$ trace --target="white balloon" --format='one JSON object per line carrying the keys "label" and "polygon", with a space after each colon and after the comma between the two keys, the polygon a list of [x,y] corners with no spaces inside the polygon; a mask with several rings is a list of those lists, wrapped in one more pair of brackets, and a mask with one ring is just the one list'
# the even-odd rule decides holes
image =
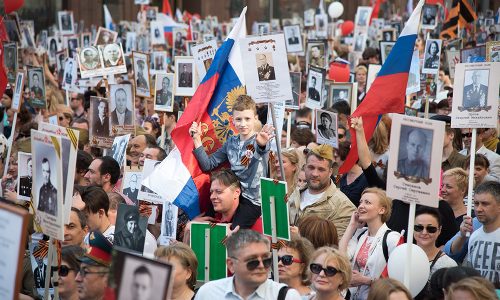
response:
{"label": "white balloon", "polygon": [[334,2],[330,4],[328,8],[328,13],[330,17],[334,19],[339,17],[343,14],[344,10],[343,4],[340,2]]}
{"label": "white balloon", "polygon": [[430,272],[430,268],[428,258],[425,252],[418,246],[413,243],[412,247],[411,261],[409,265],[406,258],[407,256],[407,242],[395,248],[390,254],[388,262],[388,273],[389,277],[404,283],[404,278],[405,268],[410,268],[410,287],[407,286],[414,298],[425,286],[428,280]]}

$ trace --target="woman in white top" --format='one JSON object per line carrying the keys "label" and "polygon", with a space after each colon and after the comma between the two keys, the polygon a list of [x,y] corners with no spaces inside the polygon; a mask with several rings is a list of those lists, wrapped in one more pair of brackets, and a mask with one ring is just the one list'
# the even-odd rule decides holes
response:
{"label": "woman in white top", "polygon": [[436,241],[441,231],[442,224],[441,223],[441,219],[438,209],[429,207],[423,206],[417,210],[415,219],[414,232],[414,237],[418,246],[424,250],[428,258],[430,269],[429,279],[427,284],[421,292],[415,299],[424,299],[426,294],[430,291],[430,278],[434,272],[442,268],[447,268],[457,266],[457,263],[438,248],[436,246]]}
{"label": "woman in white top", "polygon": [[339,244],[339,248],[342,252],[347,253],[352,265],[353,275],[350,284],[351,299],[366,299],[373,281],[380,278],[386,267],[389,255],[397,245],[401,237],[399,233],[391,231],[385,223],[390,217],[392,206],[392,201],[383,190],[376,188],[367,188],[362,193],[359,207],[354,213],[344,235]]}

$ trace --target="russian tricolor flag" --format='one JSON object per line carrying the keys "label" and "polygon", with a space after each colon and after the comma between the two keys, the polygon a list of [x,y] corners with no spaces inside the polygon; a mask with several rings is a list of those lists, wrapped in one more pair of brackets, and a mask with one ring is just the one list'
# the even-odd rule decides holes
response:
{"label": "russian tricolor flag", "polygon": [[245,18],[246,8],[244,8],[238,21],[224,42],[218,50],[210,67],[172,133],[173,140],[177,147],[168,156],[153,172],[150,176],[144,179],[141,183],[185,211],[192,220],[209,206],[209,175],[202,172],[193,153],[194,145],[189,133],[189,128],[194,121],[202,123],[203,132],[202,141],[209,155],[222,146],[226,139],[234,133],[229,111],[232,99],[245,92],[242,68],[241,57],[237,40],[246,36],[246,27]]}
{"label": "russian tricolor flag", "polygon": [[[406,89],[412,57],[419,26],[422,7],[425,1],[420,0],[405,26],[399,37],[364,99],[352,115],[352,117],[363,117],[363,123],[365,134],[367,140],[371,139],[373,133],[381,115],[392,112],[396,113],[400,113],[404,112]],[[348,156],[339,170],[339,173],[347,173],[358,159],[355,131],[351,128],[351,148]]]}

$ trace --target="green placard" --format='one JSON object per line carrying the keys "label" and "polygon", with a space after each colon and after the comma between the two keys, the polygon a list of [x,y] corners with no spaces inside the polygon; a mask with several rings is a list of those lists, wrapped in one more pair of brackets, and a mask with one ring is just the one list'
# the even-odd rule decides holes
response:
{"label": "green placard", "polygon": [[278,240],[279,239],[290,241],[289,210],[289,206],[285,200],[287,188],[286,182],[280,181],[275,181],[271,179],[261,177],[260,184],[260,190],[262,202],[262,216],[264,232],[265,235],[272,236],[271,221],[271,207],[270,200],[272,196],[274,196],[275,208],[276,232]]}
{"label": "green placard", "polygon": [[[191,247],[195,253],[198,261],[197,276],[197,280],[201,281],[205,281],[205,266],[206,250],[209,249],[209,281],[227,277],[227,266],[226,261],[227,255],[226,246],[222,243],[227,234],[227,224],[223,224],[211,226],[207,223],[195,222],[191,223],[190,237]],[[206,230],[209,230],[209,242],[206,238]],[[209,245],[208,249],[206,246],[207,242]]]}

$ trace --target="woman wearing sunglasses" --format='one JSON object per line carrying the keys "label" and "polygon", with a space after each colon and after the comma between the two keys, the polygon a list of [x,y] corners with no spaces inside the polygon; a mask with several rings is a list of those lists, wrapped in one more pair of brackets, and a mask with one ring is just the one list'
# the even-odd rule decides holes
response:
{"label": "woman wearing sunglasses", "polygon": [[84,251],[81,247],[75,246],[63,246],[61,253],[62,258],[61,260],[61,264],[58,271],[59,278],[58,279],[58,286],[60,299],[65,300],[78,300],[77,284],[75,280],[77,274],[79,270],[80,263],[78,259],[84,255]]}
{"label": "woman wearing sunglasses", "polygon": [[359,207],[354,213],[348,226],[339,244],[339,248],[343,253],[347,253],[352,263],[353,273],[350,285],[351,299],[366,299],[368,295],[372,282],[381,277],[386,267],[388,258],[399,242],[401,235],[395,231],[391,231],[385,223],[390,218],[392,207],[392,200],[388,197],[384,191],[378,188],[367,188],[362,193]]}
{"label": "woman wearing sunglasses", "polygon": [[430,292],[430,278],[434,272],[442,268],[447,268],[457,266],[457,263],[438,248],[436,246],[436,241],[441,231],[442,226],[441,222],[441,218],[438,210],[430,207],[422,206],[417,210],[415,219],[414,232],[414,239],[416,240],[416,244],[424,250],[428,258],[430,269],[429,279],[427,285],[417,297],[416,299],[423,299],[426,294]]}
{"label": "woman wearing sunglasses", "polygon": [[286,243],[286,246],[281,248],[278,252],[278,261],[279,281],[298,291],[303,299],[309,299],[313,292],[309,286],[310,284],[308,270],[308,266],[310,258],[314,250],[314,248],[310,241],[302,237],[294,237],[291,241]]}
{"label": "woman wearing sunglasses", "polygon": [[344,299],[343,291],[347,289],[351,280],[351,267],[348,258],[343,255],[340,251],[330,247],[321,247],[313,253],[309,267],[311,274],[311,282],[316,294],[308,299],[313,300],[337,300]]}

